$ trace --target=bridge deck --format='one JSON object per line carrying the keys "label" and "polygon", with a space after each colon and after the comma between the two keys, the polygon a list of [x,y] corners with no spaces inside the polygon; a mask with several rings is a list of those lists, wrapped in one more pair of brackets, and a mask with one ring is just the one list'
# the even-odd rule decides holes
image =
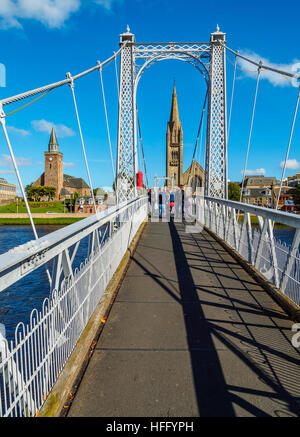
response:
{"label": "bridge deck", "polygon": [[69,416],[139,417],[220,416],[298,416],[300,408],[299,353],[291,344],[291,322],[285,314],[263,290],[219,244],[205,231],[200,234],[189,234],[184,232],[184,224],[164,223],[149,223],[145,229],[113,307],[69,412]]}

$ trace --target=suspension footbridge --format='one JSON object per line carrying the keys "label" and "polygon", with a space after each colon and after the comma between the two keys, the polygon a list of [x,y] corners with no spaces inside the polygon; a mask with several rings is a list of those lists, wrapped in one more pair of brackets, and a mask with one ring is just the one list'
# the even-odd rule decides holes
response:
{"label": "suspension footbridge", "polygon": [[[239,57],[249,62],[257,75],[243,176],[246,172],[262,70],[285,76],[295,88],[295,100],[280,187],[282,187],[297,115],[300,91],[298,76],[288,71],[281,71],[244,57],[227,47],[224,33],[218,27],[207,43],[137,43],[129,28],[120,37],[120,49],[108,59],[74,76],[67,72],[66,79],[1,100],[1,125],[33,231],[33,240],[0,256],[0,291],[5,294],[11,285],[20,283],[38,269],[48,281],[42,308],[32,310],[29,322],[20,322],[15,329],[15,338],[9,340],[0,332],[0,416],[68,415],[73,416],[229,416],[299,416],[300,385],[298,381],[299,351],[294,342],[295,324],[299,319],[300,291],[300,218],[296,215],[270,209],[228,200],[228,160],[227,147],[234,101],[235,75]],[[39,238],[29,206],[12,144],[6,126],[6,118],[16,111],[7,112],[8,105],[35,97],[16,110],[21,110],[38,99],[66,85],[70,91],[95,213],[90,217]],[[157,62],[170,59],[187,62],[199,71],[207,87],[193,156],[194,160],[203,123],[203,110],[207,110],[205,184],[193,193],[186,189],[185,195],[172,184],[175,196],[175,213],[171,216],[169,193],[165,191],[162,218],[158,212],[158,186],[152,188],[151,202],[137,182],[140,161],[147,177],[146,163],[136,102],[137,87],[144,71]],[[97,211],[88,159],[88,146],[85,142],[75,90],[83,77],[99,72],[116,199],[116,204],[104,211]],[[111,62],[115,64],[119,112],[117,156],[114,163],[102,72]],[[226,54],[234,56],[234,73],[228,118],[226,95]],[[274,223],[293,228],[293,241],[289,247],[274,236]],[[86,241],[86,254],[78,268],[74,263],[79,247]],[[258,224],[257,228],[251,224],[253,216]]]}

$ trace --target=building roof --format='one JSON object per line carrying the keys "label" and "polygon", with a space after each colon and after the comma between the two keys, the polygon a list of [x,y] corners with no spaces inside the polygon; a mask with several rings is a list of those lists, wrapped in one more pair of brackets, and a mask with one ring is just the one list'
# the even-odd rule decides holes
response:
{"label": "building roof", "polygon": [[70,195],[71,194],[67,189],[63,187],[60,192],[60,195],[65,195],[63,196],[67,195]]}
{"label": "building roof", "polygon": [[172,98],[172,102],[170,118],[170,122],[180,122],[179,119],[179,115],[177,98],[175,82],[174,85]]}
{"label": "building roof", "polygon": [[276,177],[266,177],[263,175],[248,175],[250,176],[246,176],[245,179],[244,185],[247,186],[251,186],[251,185],[255,186],[259,185],[263,187],[266,185],[271,185],[277,183],[277,181]]}
{"label": "building roof", "polygon": [[77,178],[73,176],[65,174],[64,175],[64,185],[65,187],[76,188],[89,188],[89,187],[85,181],[81,178]]}
{"label": "building roof", "polygon": [[[274,193],[272,192],[274,191],[268,188],[247,188],[247,189],[243,194],[243,196],[248,197],[272,197]],[[249,194],[246,193],[249,192]]]}
{"label": "building roof", "polygon": [[199,164],[197,160],[194,160],[192,163],[186,170],[183,174],[184,175],[189,174],[190,168],[192,172],[193,168],[197,168],[202,172],[203,172],[204,175],[205,173],[205,172],[202,166]]}
{"label": "building roof", "polygon": [[49,141],[48,148],[48,152],[57,152],[59,151],[59,147],[56,136],[55,131],[53,126],[52,128]]}
{"label": "building roof", "polygon": [[[281,189],[281,195],[289,194],[293,193],[293,192],[295,189],[295,187],[287,186],[282,186]],[[280,187],[276,187],[275,186],[274,191],[276,194],[277,195],[279,191]]]}

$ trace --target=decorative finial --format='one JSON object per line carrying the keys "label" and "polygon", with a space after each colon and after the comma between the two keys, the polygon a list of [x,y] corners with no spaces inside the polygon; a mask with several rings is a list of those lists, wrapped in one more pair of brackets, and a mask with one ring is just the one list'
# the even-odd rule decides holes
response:
{"label": "decorative finial", "polygon": [[219,25],[217,23],[216,32],[219,32],[220,28],[219,30]]}
{"label": "decorative finial", "polygon": [[130,33],[130,28],[128,24],[127,27],[127,33]]}

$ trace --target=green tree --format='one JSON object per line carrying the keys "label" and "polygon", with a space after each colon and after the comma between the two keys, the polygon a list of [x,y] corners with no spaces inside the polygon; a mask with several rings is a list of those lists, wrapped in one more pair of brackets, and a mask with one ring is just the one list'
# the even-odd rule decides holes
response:
{"label": "green tree", "polygon": [[74,192],[73,197],[73,204],[75,204],[76,200],[80,197],[80,193],[78,192]]}
{"label": "green tree", "polygon": [[32,184],[33,183],[29,184],[25,187],[25,191],[26,195],[29,200],[32,200]]}
{"label": "green tree", "polygon": [[34,186],[31,184],[26,186],[25,190],[27,197],[31,200],[38,201],[40,196],[40,187],[38,186]]}
{"label": "green tree", "polygon": [[300,204],[300,184],[298,184],[298,186],[293,190],[291,195],[292,195],[293,200],[296,206],[297,205],[299,208]]}
{"label": "green tree", "polygon": [[103,195],[105,194],[105,191],[101,188],[96,188],[94,189],[93,190],[93,195],[95,196],[100,195],[98,196]]}
{"label": "green tree", "polygon": [[241,189],[239,185],[237,183],[229,182],[228,187],[228,199],[231,200],[236,201],[240,201],[240,197]]}
{"label": "green tree", "polygon": [[45,196],[49,197],[47,198],[55,197],[56,189],[55,187],[49,186],[34,186],[31,184],[25,187],[25,191],[27,196],[29,200],[39,201]]}
{"label": "green tree", "polygon": [[56,193],[56,188],[52,186],[43,186],[44,190],[40,192],[42,193],[40,194],[44,193],[43,195],[47,196],[49,198],[47,199],[54,198]]}

